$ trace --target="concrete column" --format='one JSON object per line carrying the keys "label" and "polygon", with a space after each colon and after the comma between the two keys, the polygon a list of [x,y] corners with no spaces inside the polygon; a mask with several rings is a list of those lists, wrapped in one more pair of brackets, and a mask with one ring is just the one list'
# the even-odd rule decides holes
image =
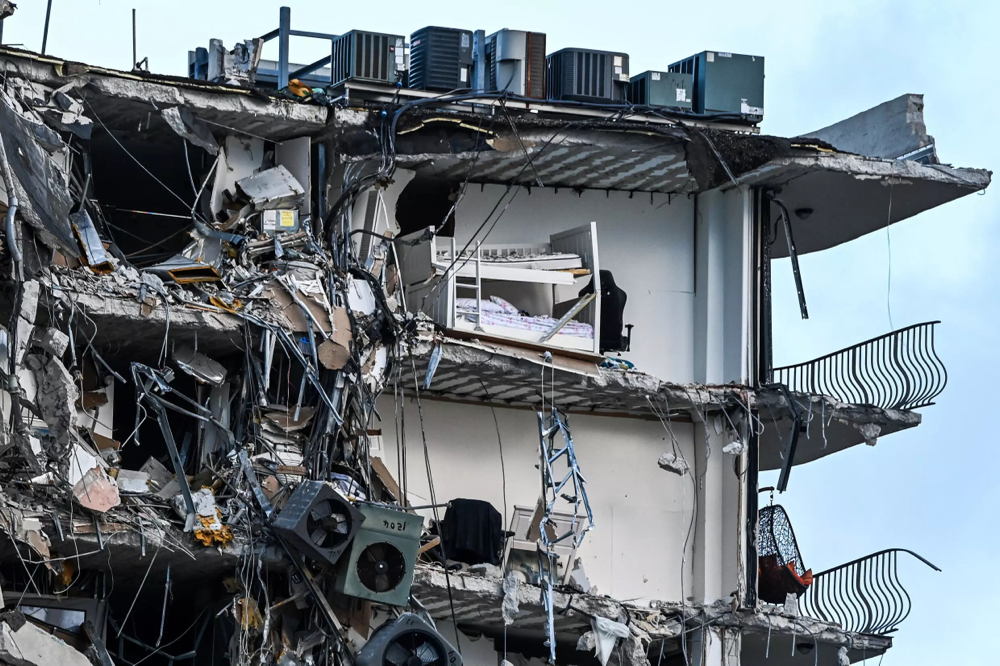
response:
{"label": "concrete column", "polygon": [[739,629],[728,628],[724,629],[706,628],[701,631],[692,632],[688,645],[688,663],[694,666],[740,666],[741,636]]}
{"label": "concrete column", "polygon": [[750,193],[733,189],[724,193],[717,190],[699,195],[695,214],[696,218],[694,344],[694,373],[696,383],[722,383],[746,380],[748,376],[747,361],[748,355],[747,344],[749,327],[752,260],[749,241],[750,209]]}

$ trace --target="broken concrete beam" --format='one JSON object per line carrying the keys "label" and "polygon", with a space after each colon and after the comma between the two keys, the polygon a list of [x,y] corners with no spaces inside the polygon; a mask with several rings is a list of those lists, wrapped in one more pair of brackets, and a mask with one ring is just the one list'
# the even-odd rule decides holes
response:
{"label": "broken concrete beam", "polygon": [[[830,144],[838,150],[870,157],[887,158],[898,158],[934,144],[933,136],[928,136],[923,116],[924,100],[921,94],[905,94],[822,129],[806,134],[804,138],[815,138]],[[932,151],[930,163],[938,163],[936,153]]]}
{"label": "broken concrete beam", "polygon": [[54,356],[60,358],[64,355],[69,345],[69,336],[57,329],[49,327],[48,328],[36,327],[34,331],[34,344],[40,347]]}
{"label": "broken concrete beam", "polygon": [[90,666],[90,662],[83,654],[56,637],[27,620],[20,612],[6,613],[0,625],[0,660],[12,666]]}
{"label": "broken concrete beam", "polygon": [[197,118],[189,111],[181,107],[173,107],[162,110],[161,114],[171,128],[180,136],[194,145],[203,149],[212,155],[217,155],[219,151],[219,146],[206,123]]}
{"label": "broken concrete beam", "polygon": [[120,492],[127,494],[145,494],[150,492],[150,478],[148,473],[139,471],[123,469],[119,469],[115,478]]}
{"label": "broken concrete beam", "polygon": [[46,359],[38,355],[33,354],[26,356],[26,364],[34,374],[37,386],[34,402],[39,409],[53,439],[64,446],[69,443],[70,431],[76,426],[77,420],[76,406],[79,395],[77,386],[69,372],[58,358],[52,357]]}

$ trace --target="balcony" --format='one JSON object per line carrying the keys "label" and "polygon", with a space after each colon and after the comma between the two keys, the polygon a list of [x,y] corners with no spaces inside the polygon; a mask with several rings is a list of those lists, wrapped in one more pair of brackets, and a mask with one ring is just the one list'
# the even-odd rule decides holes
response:
{"label": "balcony", "polygon": [[947,372],[936,352],[934,344],[935,327],[938,321],[918,324],[889,333],[807,362],[773,369],[773,383],[785,384],[792,392],[826,395],[846,403],[878,407],[887,410],[911,410],[933,404],[933,400],[943,391],[947,382]]}
{"label": "balcony", "polygon": [[760,599],[766,602],[780,604],[787,593],[798,596],[802,615],[825,622],[838,625],[845,631],[867,635],[884,636],[895,631],[911,611],[911,597],[899,580],[898,563],[900,554],[909,554],[937,572],[941,569],[914,552],[898,548],[886,549],[814,574],[807,570],[788,515],[780,505],[769,505],[758,512],[758,545],[759,579],[758,588]]}
{"label": "balcony", "polygon": [[812,584],[799,602],[803,612],[810,617],[837,624],[848,631],[867,634],[884,635],[894,632],[910,613],[911,599],[898,577],[898,556],[908,553],[936,571],[941,570],[924,558],[911,551],[897,548],[884,550],[814,575]]}
{"label": "balcony", "polygon": [[768,401],[761,401],[760,465],[762,470],[782,469],[790,456],[793,465],[800,465],[863,443],[875,445],[881,437],[919,425],[922,419],[917,409],[931,405],[947,384],[947,372],[935,349],[935,327],[939,322],[933,321],[910,326],[804,363],[776,368],[771,373],[772,382],[761,394],[776,393],[771,402],[780,407],[772,413],[768,409]]}

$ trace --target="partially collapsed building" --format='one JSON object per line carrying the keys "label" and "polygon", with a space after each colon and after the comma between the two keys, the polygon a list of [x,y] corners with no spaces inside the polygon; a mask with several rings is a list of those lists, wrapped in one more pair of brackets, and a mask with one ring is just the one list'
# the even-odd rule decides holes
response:
{"label": "partially collapsed building", "polygon": [[[193,57],[191,79],[118,71],[0,47],[0,162],[4,194],[0,468],[2,664],[241,664],[399,666],[476,664],[846,664],[883,655],[910,606],[891,549],[815,573],[819,554],[799,553],[789,518],[758,483],[760,472],[781,469],[778,491],[793,488],[795,467],[912,427],[944,387],[947,372],[934,351],[934,323],[918,324],[796,366],[772,367],[771,262],[791,255],[804,317],[808,288],[798,277],[797,256],[830,248],[987,187],[990,173],[941,165],[923,124],[921,96],[907,95],[807,137],[774,138],[737,119],[630,104],[559,103],[506,92],[427,93],[380,83],[304,84],[324,63],[289,79],[289,61],[266,64],[255,40],[230,53],[213,44],[212,67]],[[280,89],[253,78],[271,66]]]}

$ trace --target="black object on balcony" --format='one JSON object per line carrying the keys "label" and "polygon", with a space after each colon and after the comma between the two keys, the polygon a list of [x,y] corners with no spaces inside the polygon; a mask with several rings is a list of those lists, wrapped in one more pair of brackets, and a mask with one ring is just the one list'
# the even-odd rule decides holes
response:
{"label": "black object on balcony", "polygon": [[794,594],[798,597],[806,591],[812,579],[811,571],[806,570],[797,544],[792,526],[784,509],[779,505],[771,505],[758,510],[758,563],[759,568],[758,587],[758,597],[768,603],[781,604],[785,602],[787,594]]}
{"label": "black object on balcony", "polygon": [[800,602],[801,611],[809,617],[840,624],[843,629],[859,633],[882,635],[893,632],[911,611],[911,599],[898,579],[897,562],[899,553],[908,553],[936,571],[940,569],[916,553],[903,549],[887,549],[814,575],[812,584]]}
{"label": "black object on balcony", "polygon": [[934,326],[940,322],[935,321],[910,326],[804,363],[773,369],[773,382],[787,385],[791,391],[826,395],[847,403],[870,405],[887,409],[909,410],[933,404],[933,400],[943,391],[947,382],[947,371],[936,353],[934,345]]}

